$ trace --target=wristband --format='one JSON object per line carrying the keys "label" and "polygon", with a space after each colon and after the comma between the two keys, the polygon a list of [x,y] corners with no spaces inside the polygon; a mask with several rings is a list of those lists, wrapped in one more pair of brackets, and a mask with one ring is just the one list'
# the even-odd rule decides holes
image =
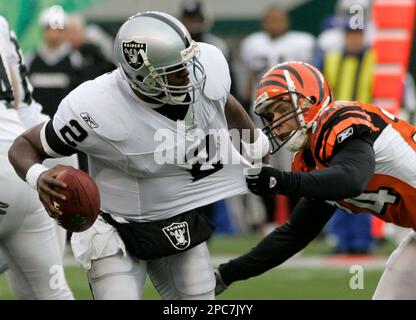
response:
{"label": "wristband", "polygon": [[42,165],[43,164],[36,163],[30,167],[26,174],[26,181],[33,189],[37,190],[37,182],[41,174],[49,169]]}

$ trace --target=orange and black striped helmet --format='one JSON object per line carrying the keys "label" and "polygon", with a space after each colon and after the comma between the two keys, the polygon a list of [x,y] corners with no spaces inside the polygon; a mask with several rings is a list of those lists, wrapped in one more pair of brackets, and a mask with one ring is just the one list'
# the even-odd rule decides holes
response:
{"label": "orange and black striped helmet", "polygon": [[[313,66],[304,62],[290,61],[275,66],[271,68],[264,74],[259,82],[254,105],[254,109],[255,113],[261,116],[266,125],[263,129],[270,139],[272,143],[277,143],[277,150],[271,150],[274,154],[287,140],[277,142],[273,134],[273,129],[284,123],[278,119],[272,122],[267,122],[262,115],[266,110],[269,105],[279,100],[287,100],[291,101],[293,115],[296,119],[300,130],[306,132],[318,112],[325,103],[332,102],[332,92],[327,81],[319,70]],[[307,104],[303,103],[306,99],[309,103]],[[289,140],[293,135],[287,138]],[[303,108],[301,106],[308,106]]]}

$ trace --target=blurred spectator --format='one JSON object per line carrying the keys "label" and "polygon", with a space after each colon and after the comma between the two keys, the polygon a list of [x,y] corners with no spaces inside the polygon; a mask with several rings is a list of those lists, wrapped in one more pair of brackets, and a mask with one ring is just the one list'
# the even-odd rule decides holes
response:
{"label": "blurred spectator", "polygon": [[285,61],[295,60],[311,62],[313,55],[315,40],[311,34],[303,32],[291,31],[289,17],[283,9],[273,6],[267,9],[262,20],[262,25],[263,31],[253,33],[243,40],[241,46],[240,55],[244,64],[248,69],[249,74],[244,95],[245,100],[252,101],[256,90],[255,85],[263,73],[272,66]]}
{"label": "blurred spectator", "polygon": [[109,62],[102,52],[101,48],[89,41],[86,36],[86,28],[85,19],[79,15],[72,15],[67,17],[67,22],[65,28],[67,40],[74,50],[78,51],[82,56],[82,73],[81,75],[82,79],[78,79],[80,83],[87,80],[93,79],[98,76],[110,71],[116,67],[113,64]]}
{"label": "blurred spectator", "polygon": [[333,50],[341,50],[344,46],[344,38],[343,21],[358,13],[354,9],[359,7],[363,9],[365,43],[370,46],[375,30],[375,29],[371,21],[371,0],[338,0],[336,7],[336,11],[334,16],[328,17],[321,23],[322,32],[318,37],[317,42],[319,50],[325,52]]}
{"label": "blurred spectator", "polygon": [[[351,26],[349,17],[343,23],[343,39],[344,47],[338,50],[338,44],[335,44],[335,50],[329,51],[323,55],[323,59],[317,63],[317,67],[320,68],[332,87],[335,100],[359,101],[366,103],[372,103],[373,72],[375,64],[375,56],[373,51],[366,43],[363,29],[356,29]],[[337,210],[329,222],[328,229],[329,237],[333,239],[335,243],[334,253],[365,254],[371,252],[374,243],[371,231],[372,218],[370,214],[359,214],[361,215],[348,214],[341,210]]]}
{"label": "blurred spectator", "polygon": [[42,12],[40,18],[40,23],[42,27],[44,41],[34,54],[28,54],[27,62],[29,73],[29,77],[34,89],[33,96],[43,107],[43,112],[52,118],[60,102],[79,82],[79,78],[82,65],[82,57],[79,52],[73,50],[69,44],[65,41],[65,26],[67,18],[61,7],[55,6]]}
{"label": "blurred spectator", "polygon": [[322,71],[333,89],[334,99],[339,100],[358,101],[366,103],[372,103],[373,76],[373,72],[376,61],[374,52],[366,43],[363,29],[355,29],[351,27],[348,18],[343,25],[343,48],[339,49],[330,50],[321,57],[320,61],[318,60],[315,65]]}
{"label": "blurred spectator", "polygon": [[112,36],[97,25],[93,24],[89,24],[86,28],[86,37],[88,41],[98,46],[101,50],[107,60],[114,63],[114,39]]}
{"label": "blurred spectator", "polygon": [[189,31],[192,38],[194,40],[197,42],[204,42],[215,46],[220,49],[223,54],[227,60],[229,64],[232,81],[231,87],[230,91],[232,95],[236,96],[236,92],[234,80],[234,73],[232,69],[232,63],[230,62],[231,56],[228,46],[224,40],[208,31],[211,24],[206,20],[208,20],[204,10],[202,1],[198,0],[186,0],[182,5],[180,16],[181,21]]}
{"label": "blurred spectator", "polygon": [[[253,101],[256,89],[256,84],[263,73],[267,71],[271,66],[287,61],[294,60],[311,62],[313,56],[315,44],[315,38],[309,33],[294,31],[290,30],[290,21],[286,12],[282,9],[275,6],[271,6],[266,10],[262,20],[262,31],[256,32],[250,35],[244,39],[241,45],[240,55],[244,66],[247,68],[247,76],[245,88],[242,99],[245,106],[251,106]],[[277,207],[277,202],[275,198],[271,197],[267,198],[265,196],[262,200],[266,214],[266,221],[260,228],[264,235],[271,231],[276,225],[277,214],[287,215],[288,213],[282,211],[284,207]],[[271,161],[273,166],[284,171],[289,171],[291,167],[291,152],[284,150],[272,156]],[[263,125],[259,117],[254,115],[250,107],[248,111],[258,127],[262,127]],[[291,206],[296,203],[295,199],[289,199]],[[257,198],[257,196],[249,195],[249,197]]]}
{"label": "blurred spectator", "polygon": [[180,20],[185,26],[191,34],[192,39],[198,42],[203,42],[208,43],[215,46],[222,51],[227,60],[230,58],[229,50],[227,45],[225,41],[209,32],[208,24],[203,9],[202,2],[197,0],[188,0],[183,3],[181,15]]}

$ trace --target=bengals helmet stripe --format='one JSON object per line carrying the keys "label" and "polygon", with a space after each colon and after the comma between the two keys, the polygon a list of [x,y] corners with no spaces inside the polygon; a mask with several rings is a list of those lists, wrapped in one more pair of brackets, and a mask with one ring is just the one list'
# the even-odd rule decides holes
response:
{"label": "bengals helmet stripe", "polygon": [[316,69],[312,68],[308,65],[306,63],[306,66],[312,73],[315,77],[318,84],[319,92],[319,98],[317,103],[322,103],[324,98],[324,86],[322,73],[320,76],[317,72]]}
{"label": "bengals helmet stripe", "polygon": [[300,75],[296,69],[292,67],[283,65],[276,68],[275,70],[286,70],[290,72],[292,77],[292,74],[300,84],[303,89],[304,84],[302,79]]}
{"label": "bengals helmet stripe", "polygon": [[268,81],[261,82],[260,86],[258,87],[261,88],[268,86],[276,86],[286,89],[288,88],[282,83],[274,80],[266,80]]}

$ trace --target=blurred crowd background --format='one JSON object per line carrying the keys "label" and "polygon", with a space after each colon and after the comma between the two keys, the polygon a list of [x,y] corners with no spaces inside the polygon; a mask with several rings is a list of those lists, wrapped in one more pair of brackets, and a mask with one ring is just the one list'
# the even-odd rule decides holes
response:
{"label": "blurred crowd background", "polygon": [[[175,15],[185,24],[194,39],[212,44],[219,47],[229,62],[233,81],[232,92],[252,116],[256,124],[261,127],[259,120],[252,114],[251,107],[257,79],[272,65],[291,60],[302,60],[313,64],[321,69],[332,85],[336,99],[379,103],[391,112],[413,122],[416,103],[414,81],[416,70],[414,55],[413,25],[415,0],[311,0],[207,0],[203,1],[193,0],[15,0],[0,2],[0,14],[6,17],[16,33],[25,56],[30,80],[34,88],[34,98],[43,105],[43,112],[52,116],[63,97],[82,82],[96,77],[115,68],[113,60],[113,39],[120,25],[130,16],[138,12],[150,10],[162,11]],[[272,198],[260,198],[251,194],[216,203],[209,208],[209,215],[216,225],[217,235],[256,232],[264,235],[286,220],[297,200],[279,196]],[[387,228],[382,222],[369,215],[356,216],[339,211],[329,223],[321,238],[331,243],[332,253],[367,254],[388,237],[401,238],[401,230]],[[291,155],[282,152],[272,158],[273,165],[282,170],[290,170]],[[391,8],[383,9],[383,3],[390,3]],[[408,6],[400,12],[402,5]]]}

